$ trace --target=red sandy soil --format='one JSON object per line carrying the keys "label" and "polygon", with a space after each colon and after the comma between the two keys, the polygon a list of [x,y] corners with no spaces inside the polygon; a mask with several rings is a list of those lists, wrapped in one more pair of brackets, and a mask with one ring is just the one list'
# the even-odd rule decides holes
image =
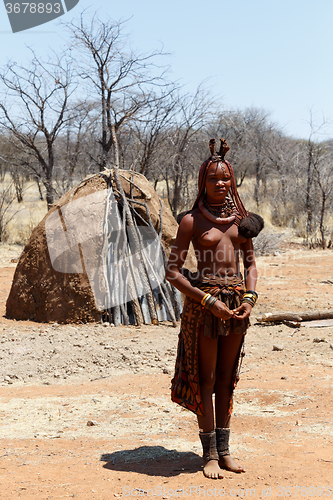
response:
{"label": "red sandy soil", "polygon": [[[260,274],[258,289],[260,299],[253,312],[252,325],[246,337],[246,356],[243,363],[241,379],[236,389],[231,444],[232,453],[248,471],[240,475],[226,472],[223,480],[210,480],[203,477],[196,421],[193,414],[171,403],[169,391],[176,351],[178,330],[166,323],[156,326],[114,328],[98,324],[80,325],[62,325],[15,321],[4,318],[5,304],[15,267],[10,255],[1,255],[0,282],[0,395],[1,401],[0,498],[5,500],[73,498],[83,500],[143,497],[176,498],[233,497],[306,498],[333,497],[333,438],[332,399],[333,327],[297,328],[282,324],[264,325],[258,321],[264,312],[326,310],[331,309],[333,274],[333,251],[308,251],[296,245],[280,255],[258,258]],[[86,426],[92,420],[96,425]]]}

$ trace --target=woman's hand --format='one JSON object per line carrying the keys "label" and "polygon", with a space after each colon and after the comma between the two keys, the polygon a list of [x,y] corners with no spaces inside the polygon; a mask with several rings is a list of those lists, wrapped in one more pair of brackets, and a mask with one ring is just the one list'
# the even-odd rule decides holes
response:
{"label": "woman's hand", "polygon": [[233,315],[234,318],[242,320],[250,316],[252,310],[252,306],[247,302],[243,302],[241,305],[232,311]]}
{"label": "woman's hand", "polygon": [[233,317],[233,312],[222,302],[223,301],[217,300],[214,304],[211,310],[211,311],[215,316],[224,320],[227,320]]}

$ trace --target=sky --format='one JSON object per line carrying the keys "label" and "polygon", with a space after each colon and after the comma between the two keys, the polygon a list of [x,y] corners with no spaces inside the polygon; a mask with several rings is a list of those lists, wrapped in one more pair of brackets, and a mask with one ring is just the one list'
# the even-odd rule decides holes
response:
{"label": "sky", "polygon": [[66,32],[60,21],[66,22],[78,17],[84,9],[87,15],[92,15],[96,10],[101,20],[111,19],[115,21],[126,20],[125,31],[131,34],[131,45],[140,52],[149,52],[163,48],[169,55],[163,61],[170,66],[170,77],[183,86],[184,92],[194,93],[202,82],[221,103],[221,109],[244,109],[248,107],[261,108],[271,113],[271,119],[287,134],[297,138],[307,138],[311,131],[309,122],[311,111],[315,127],[326,121],[321,138],[333,137],[333,29],[333,0],[325,0],[211,0],[207,2],[195,0],[170,0],[163,2],[152,0],[79,0],[78,4],[60,18],[35,28],[12,34],[4,3],[0,5],[0,67],[4,66],[9,60],[25,64],[29,57],[28,46],[32,47],[41,58],[52,51],[62,50],[66,44]]}

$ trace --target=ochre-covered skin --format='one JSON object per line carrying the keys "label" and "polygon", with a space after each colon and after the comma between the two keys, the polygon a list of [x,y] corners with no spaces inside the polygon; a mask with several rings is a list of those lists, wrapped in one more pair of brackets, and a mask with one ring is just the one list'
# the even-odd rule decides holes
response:
{"label": "ochre-covered skin", "polygon": [[[239,235],[238,226],[240,219],[247,217],[247,213],[239,197],[232,168],[227,162],[213,156],[203,163],[199,172],[198,195],[193,207],[181,220],[177,236],[169,257],[166,274],[167,279],[187,297],[183,311],[175,373],[172,383],[172,400],[195,412],[197,416],[200,434],[209,435],[217,428],[225,432],[230,426],[232,396],[237,377],[237,369],[243,344],[246,326],[238,332],[237,323],[248,320],[253,306],[240,299],[240,303],[225,300],[224,292],[234,296],[242,291],[237,289],[237,283],[242,281],[240,274],[240,255],[244,265],[246,290],[255,290],[257,275],[252,240]],[[221,468],[239,473],[245,470],[236,463],[227,450],[224,454],[219,452],[219,461],[212,455],[204,465],[204,476],[217,479],[222,477]],[[197,259],[196,281],[186,279],[182,270],[191,242]],[[215,290],[214,283],[210,283],[210,278],[227,282],[226,290]],[[231,216],[226,206],[229,193],[237,212],[236,217]],[[205,317],[214,315],[214,321],[210,321],[211,327],[215,331],[207,332]],[[231,324],[226,333],[225,328],[219,328],[219,322]],[[209,287],[201,286],[200,281],[206,280]],[[202,199],[207,210],[203,210]],[[215,393],[215,401],[213,405],[213,393]]]}

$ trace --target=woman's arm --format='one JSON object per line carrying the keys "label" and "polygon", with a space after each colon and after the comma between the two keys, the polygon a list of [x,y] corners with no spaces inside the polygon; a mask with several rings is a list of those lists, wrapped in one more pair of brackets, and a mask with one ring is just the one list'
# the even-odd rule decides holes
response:
{"label": "woman's arm", "polygon": [[257,275],[257,271],[254,252],[252,239],[248,239],[245,243],[241,244],[241,250],[243,259],[246,289],[249,290],[256,290]]}
{"label": "woman's arm", "polygon": [[206,293],[197,288],[192,286],[190,282],[181,274],[181,269],[186,259],[191,240],[194,234],[194,217],[192,214],[188,214],[183,217],[180,223],[175,241],[170,253],[166,269],[166,279],[181,292],[190,297],[200,302]]}
{"label": "woman's arm", "polygon": [[[242,256],[244,265],[244,269],[245,281],[246,290],[251,290],[255,291],[257,279],[257,271],[253,246],[252,239],[248,239],[246,242],[240,245],[240,249]],[[244,319],[250,316],[252,309],[252,307],[249,303],[245,302],[237,308],[233,310],[234,316],[240,319]]]}

